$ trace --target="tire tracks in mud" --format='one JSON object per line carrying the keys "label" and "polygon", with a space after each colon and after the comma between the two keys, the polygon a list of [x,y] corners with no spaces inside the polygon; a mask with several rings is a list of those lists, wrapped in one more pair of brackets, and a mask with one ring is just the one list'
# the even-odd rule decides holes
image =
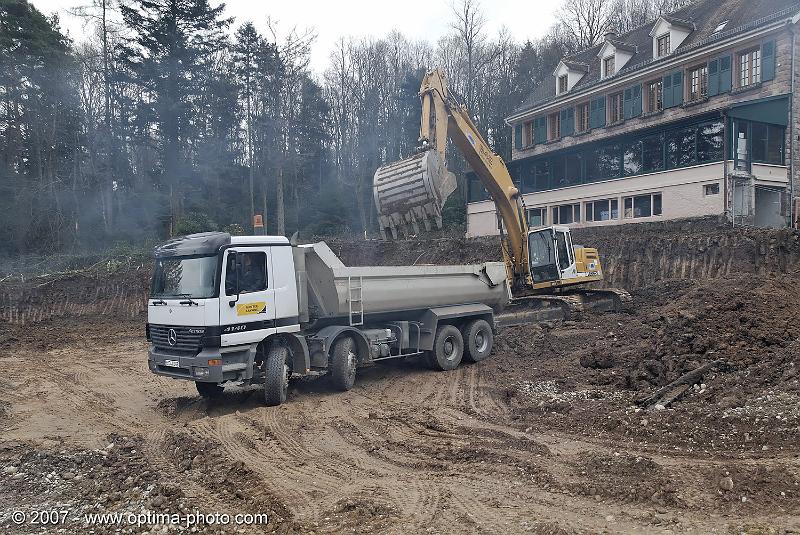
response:
{"label": "tire tracks in mud", "polygon": [[[702,497],[697,506],[708,507],[707,490],[687,475],[699,470],[712,475],[717,469],[758,464],[744,459],[710,459],[617,442],[602,441],[547,429],[529,429],[511,419],[502,379],[493,377],[495,368],[482,363],[465,365],[450,373],[435,373],[414,362],[365,369],[350,392],[334,392],[325,380],[293,382],[289,403],[280,407],[263,407],[259,389],[228,389],[220,400],[206,401],[195,394],[192,384],[151,376],[140,344],[111,341],[5,359],[13,380],[0,396],[23,409],[13,421],[16,437],[40,438],[42,426],[57,418],[74,418],[75,429],[62,428],[52,434],[94,446],[108,432],[142,435],[145,443],[143,454],[164,479],[207,507],[258,507],[275,509],[291,530],[333,532],[368,526],[371,531],[451,531],[455,525],[474,532],[534,531],[540,532],[616,530],[648,526],[645,531],[658,531],[640,512],[650,502],[604,493],[599,502],[582,488],[594,485],[587,462],[594,457],[613,460],[614,453],[650,458],[663,469],[657,477],[623,471],[612,463],[607,477],[616,482],[676,480]],[[174,453],[175,443],[212,444],[215,465],[207,475],[203,467],[185,466],[187,452]],[[712,525],[694,509],[668,509],[682,513],[695,528]],[[606,523],[607,511],[614,511],[615,524]],[[239,489],[247,495],[239,497],[229,489]]]}

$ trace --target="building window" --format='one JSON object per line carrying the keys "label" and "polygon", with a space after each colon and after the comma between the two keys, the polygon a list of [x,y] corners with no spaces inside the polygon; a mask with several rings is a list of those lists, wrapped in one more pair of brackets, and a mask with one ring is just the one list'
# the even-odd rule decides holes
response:
{"label": "building window", "polygon": [[670,46],[670,33],[667,33],[657,38],[657,57],[663,57],[671,53]]}
{"label": "building window", "polygon": [[618,199],[604,199],[588,202],[587,201],[585,211],[586,217],[586,221],[591,222],[611,220],[619,219],[618,204]]}
{"label": "building window", "polygon": [[[516,160],[508,165],[516,184],[520,180],[524,192],[539,192],[619,178],[659,172],[666,170],[722,161],[725,129],[723,121],[718,118],[643,131],[637,131],[596,142],[586,143],[577,148],[553,151],[546,154]],[[785,127],[735,119],[730,134],[736,140],[741,132],[747,141],[748,156],[752,161],[782,165],[784,161]],[[469,179],[469,203],[490,198],[478,180]]]}
{"label": "building window", "polygon": [[548,116],[548,141],[552,141],[560,139],[561,135],[560,120],[560,113],[557,112]]}
{"label": "building window", "polygon": [[569,204],[552,207],[552,216],[553,224],[560,224],[565,225],[580,222],[580,203]]}
{"label": "building window", "polygon": [[576,106],[576,131],[579,133],[587,132],[589,129],[589,103],[585,102]]}
{"label": "building window", "polygon": [[751,158],[753,162],[779,164],[784,164],[783,153],[784,149],[785,131],[784,127],[762,123],[752,122],[750,138],[751,140]]}
{"label": "building window", "polygon": [[653,113],[663,110],[663,82],[661,78],[650,82],[647,85],[647,110],[649,113]]}
{"label": "building window", "polygon": [[744,87],[761,82],[761,71],[760,48],[755,48],[739,54],[739,86]]}
{"label": "building window", "polygon": [[606,57],[603,61],[604,77],[612,76],[615,72],[615,59],[614,55]]}
{"label": "building window", "polygon": [[559,94],[567,92],[568,88],[568,79],[567,75],[563,75],[558,77],[558,90]]}
{"label": "building window", "polygon": [[534,134],[533,121],[524,123],[523,129],[523,146],[528,147],[534,144]]}
{"label": "building window", "polygon": [[708,85],[708,73],[706,64],[689,71],[688,81],[689,89],[689,101],[694,101],[706,98]]}
{"label": "building window", "polygon": [[703,186],[704,195],[707,196],[714,195],[718,195],[720,191],[719,183],[714,183],[712,184],[707,184]]}
{"label": "building window", "polygon": [[535,227],[542,226],[546,225],[546,215],[547,211],[546,208],[528,208],[527,211],[528,227]]}
{"label": "building window", "polygon": [[609,112],[608,123],[612,124],[623,121],[623,93],[619,92],[608,97],[609,102],[608,106]]}
{"label": "building window", "polygon": [[637,218],[655,216],[660,216],[662,213],[662,208],[661,193],[641,195],[624,198],[624,218]]}

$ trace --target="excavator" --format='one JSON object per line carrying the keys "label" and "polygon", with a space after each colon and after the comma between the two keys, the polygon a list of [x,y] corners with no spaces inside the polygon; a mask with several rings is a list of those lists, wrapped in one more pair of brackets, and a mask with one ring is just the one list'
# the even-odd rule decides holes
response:
{"label": "excavator", "polygon": [[503,159],[491,150],[472,120],[468,111],[453,92],[449,91],[442,70],[434,69],[424,76],[419,93],[422,106],[419,146],[413,156],[380,167],[374,175],[373,192],[383,237],[411,236],[442,226],[442,209],[447,198],[456,188],[455,176],[446,167],[447,139],[452,141],[477,175],[495,203],[501,222],[500,229],[502,255],[515,300],[534,306],[560,305],[569,314],[587,310],[623,310],[631,300],[630,294],[620,289],[589,289],[586,285],[604,280],[598,250],[573,244],[569,227],[554,226],[529,229],[523,197],[515,185]]}

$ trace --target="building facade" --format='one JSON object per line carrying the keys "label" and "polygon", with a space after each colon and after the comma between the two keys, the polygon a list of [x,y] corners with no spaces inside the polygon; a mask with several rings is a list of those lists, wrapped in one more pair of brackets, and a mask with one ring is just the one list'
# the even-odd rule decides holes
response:
{"label": "building facade", "polygon": [[[623,35],[607,34],[603,43],[562,60],[552,75],[507,121],[513,131],[514,145],[509,170],[525,201],[530,226],[560,224],[575,226],[604,225],[725,214],[736,223],[764,226],[786,226],[796,220],[794,202],[798,163],[794,87],[796,82],[800,4],[797,0],[701,0]],[[475,176],[469,178],[467,215],[469,236],[498,234],[499,227],[494,205]]]}

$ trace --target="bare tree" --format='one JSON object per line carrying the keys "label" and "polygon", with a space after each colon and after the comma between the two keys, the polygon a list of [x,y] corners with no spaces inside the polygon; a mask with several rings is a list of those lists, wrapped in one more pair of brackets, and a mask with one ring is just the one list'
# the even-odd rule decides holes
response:
{"label": "bare tree", "polygon": [[579,50],[591,47],[600,42],[604,34],[609,27],[611,0],[566,0],[563,5],[558,15],[559,22],[568,32],[574,44],[575,49]]}

